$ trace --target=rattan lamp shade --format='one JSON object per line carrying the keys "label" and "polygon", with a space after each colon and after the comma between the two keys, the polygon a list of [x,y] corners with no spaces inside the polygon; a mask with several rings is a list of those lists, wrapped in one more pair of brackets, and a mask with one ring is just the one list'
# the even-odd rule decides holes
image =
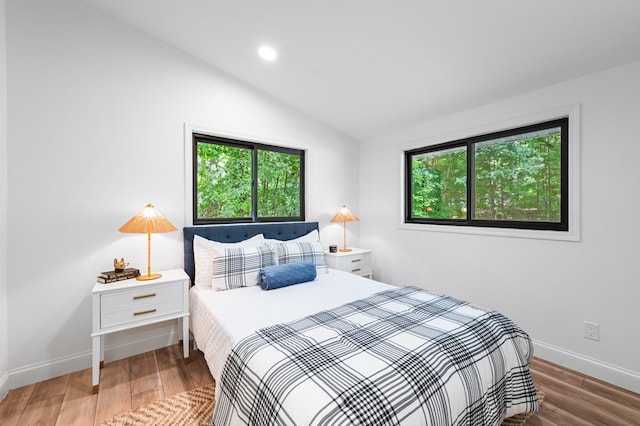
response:
{"label": "rattan lamp shade", "polygon": [[343,248],[339,249],[342,252],[348,252],[352,249],[347,248],[346,241],[346,222],[359,221],[360,219],[354,214],[345,206],[343,205],[333,218],[332,217],[331,222],[343,222],[344,236],[344,244]]}
{"label": "rattan lamp shade", "polygon": [[146,233],[148,236],[148,263],[147,274],[138,276],[137,280],[149,280],[161,277],[161,274],[152,274],[150,265],[151,251],[151,233],[163,233],[172,232],[177,230],[173,224],[161,214],[158,211],[152,204],[148,204],[145,208],[120,227],[118,231],[125,233]]}

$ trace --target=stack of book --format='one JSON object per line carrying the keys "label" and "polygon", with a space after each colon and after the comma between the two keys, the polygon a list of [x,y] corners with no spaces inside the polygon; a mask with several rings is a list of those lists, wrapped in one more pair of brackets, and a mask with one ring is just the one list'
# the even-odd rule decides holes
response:
{"label": "stack of book", "polygon": [[102,272],[97,277],[97,281],[103,283],[110,283],[123,280],[134,278],[140,275],[140,271],[135,268],[127,268],[119,272],[114,271],[110,271]]}

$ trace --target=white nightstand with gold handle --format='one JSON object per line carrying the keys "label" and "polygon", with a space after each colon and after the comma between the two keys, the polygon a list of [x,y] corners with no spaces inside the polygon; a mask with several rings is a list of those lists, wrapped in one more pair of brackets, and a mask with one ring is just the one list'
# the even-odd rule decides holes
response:
{"label": "white nightstand with gold handle", "polygon": [[134,279],[120,281],[108,284],[96,283],[92,291],[93,316],[92,321],[92,377],[93,393],[98,393],[100,369],[104,362],[104,335],[111,333],[164,321],[177,319],[180,327],[183,343],[183,354],[185,363],[189,363],[189,292],[189,276],[182,270],[177,269],[162,272],[162,277],[151,281],[138,281]]}
{"label": "white nightstand with gold handle", "polygon": [[328,267],[348,272],[368,278],[373,278],[372,256],[372,252],[373,251],[354,247],[348,252],[340,252],[332,253],[328,251],[325,251],[325,260]]}

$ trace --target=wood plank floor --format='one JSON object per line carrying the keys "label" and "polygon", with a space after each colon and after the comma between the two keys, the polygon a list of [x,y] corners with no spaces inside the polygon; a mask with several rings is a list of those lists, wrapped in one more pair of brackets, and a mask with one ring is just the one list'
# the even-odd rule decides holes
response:
{"label": "wood plank floor", "polygon": [[536,388],[544,392],[546,396],[541,408],[537,414],[529,419],[526,425],[569,425],[573,426],[588,425],[605,425],[609,426],[622,425],[640,425],[640,395],[611,385],[601,381],[536,358],[534,358],[530,368]]}
{"label": "wood plank floor", "polygon": [[91,368],[12,390],[0,404],[0,426],[29,426],[34,425],[81,426],[100,425],[103,421],[123,412],[144,404],[163,399],[171,395],[214,383],[201,351],[191,351],[191,362],[187,365],[183,363],[181,346],[175,345],[125,359],[106,363],[101,371],[100,390],[98,394],[92,395]]}
{"label": "wood plank floor", "polygon": [[[180,346],[174,345],[169,347],[138,355],[122,360],[107,363],[101,373],[100,392],[96,395],[91,394],[91,370],[89,369],[12,390],[0,405],[0,425],[6,426],[21,425],[100,425],[104,420],[135,407],[213,382],[201,352],[191,350],[191,363],[185,366],[182,360]],[[531,369],[536,387],[547,394],[539,412],[527,421],[527,426],[640,425],[640,395],[613,386],[542,360],[534,358]]]}

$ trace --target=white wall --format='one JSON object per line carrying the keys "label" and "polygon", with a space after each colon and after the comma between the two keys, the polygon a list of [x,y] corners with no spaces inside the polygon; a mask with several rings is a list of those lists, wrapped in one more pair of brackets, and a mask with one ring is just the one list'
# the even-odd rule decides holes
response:
{"label": "white wall", "polygon": [[6,75],[6,0],[0,0],[0,401],[5,395],[9,388],[8,371],[8,347],[7,286],[7,195],[7,110]]}
{"label": "white wall", "polygon": [[[402,129],[360,145],[360,190],[361,246],[375,249],[376,277],[392,283],[418,286],[442,292],[504,312],[525,329],[536,341],[536,355],[640,392],[640,323],[636,318],[640,296],[640,278],[637,266],[640,240],[640,222],[636,219],[640,206],[637,186],[640,181],[640,147],[637,124],[640,116],[640,62],[620,67],[433,121]],[[402,146],[440,137],[446,142],[446,135],[571,104],[581,104],[581,205],[582,237],[580,242],[569,242],[408,230],[399,228],[401,210],[400,199]],[[598,342],[583,339],[584,320],[599,323],[601,338]]]}
{"label": "white wall", "polygon": [[[78,1],[10,0],[7,5],[8,45],[8,148],[9,168],[8,231],[9,365],[12,387],[90,366],[91,291],[96,273],[111,268],[113,257],[122,257],[141,269],[146,266],[146,237],[118,233],[118,228],[150,201],[180,230],[190,207],[185,205],[183,129],[185,123],[261,137],[308,149],[307,219],[321,221],[321,232],[327,244],[341,239],[341,227],[328,221],[344,202],[357,208],[358,170],[353,160],[358,154],[357,142],[286,107],[198,61],[111,18]],[[175,326],[164,326],[107,337],[107,360],[126,355],[141,348],[127,345],[141,341],[144,349],[169,343],[176,336],[166,336]],[[153,235],[152,267],[155,271],[183,266],[181,232]]]}
{"label": "white wall", "polygon": [[[639,62],[396,132],[361,145],[358,173],[357,143],[260,94],[204,64],[130,28],[77,1],[9,0],[7,7],[7,54],[8,108],[0,103],[0,121],[8,113],[8,137],[0,136],[0,169],[7,165],[9,187],[0,174],[1,217],[8,215],[8,228],[0,223],[0,233],[10,250],[0,244],[0,267],[7,262],[6,277],[0,272],[0,316],[0,391],[4,371],[9,370],[11,388],[90,366],[90,292],[96,272],[109,268],[114,257],[123,257],[139,268],[146,264],[146,240],[138,236],[118,234],[117,228],[150,201],[180,229],[187,213],[184,189],[183,128],[184,122],[301,145],[309,149],[307,219],[320,221],[324,243],[341,242],[341,225],[327,223],[342,203],[348,204],[363,222],[349,225],[349,244],[357,245],[358,224],[362,234],[360,246],[375,249],[376,277],[397,284],[410,284],[441,291],[505,312],[533,336],[538,355],[640,391],[639,321],[633,320],[640,297],[640,282],[635,264],[640,226],[634,218],[640,204],[634,190],[640,176],[634,161],[640,152],[635,127],[640,103]],[[581,103],[582,239],[579,243],[399,230],[400,145],[422,138],[432,138],[572,103]],[[109,358],[130,354],[134,340],[148,347],[168,341],[172,327],[151,327],[141,332],[125,333],[107,340]],[[182,267],[181,232],[153,236],[153,269]],[[582,339],[582,324],[585,319],[601,324],[601,342]],[[5,68],[0,62],[0,86]],[[358,206],[358,177],[361,182]],[[6,312],[2,300],[9,301]]]}

